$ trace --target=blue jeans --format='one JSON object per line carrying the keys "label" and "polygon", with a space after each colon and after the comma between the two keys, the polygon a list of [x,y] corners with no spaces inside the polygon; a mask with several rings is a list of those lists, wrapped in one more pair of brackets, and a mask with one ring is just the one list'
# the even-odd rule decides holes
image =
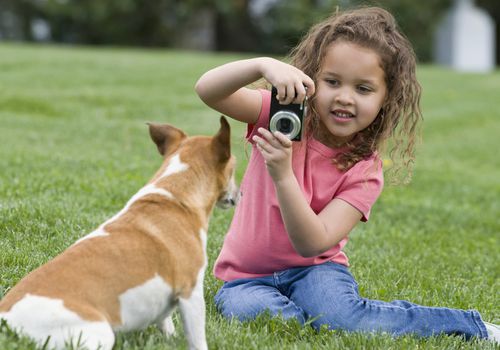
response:
{"label": "blue jeans", "polygon": [[487,338],[487,330],[478,312],[474,310],[468,311],[446,308],[426,307],[399,300],[388,302],[370,300],[360,297],[357,284],[347,267],[330,262],[315,266],[293,268],[264,277],[233,280],[224,284],[215,297],[216,304],[220,312],[227,318],[236,318],[241,321],[250,320],[264,312],[269,312],[273,315],[281,315],[286,319],[295,318],[302,324],[313,318],[311,325],[317,330],[323,325],[327,325],[329,329],[338,329],[357,332],[385,332],[393,335],[414,334],[421,336],[432,336],[440,333],[462,335],[468,339],[472,337]]}

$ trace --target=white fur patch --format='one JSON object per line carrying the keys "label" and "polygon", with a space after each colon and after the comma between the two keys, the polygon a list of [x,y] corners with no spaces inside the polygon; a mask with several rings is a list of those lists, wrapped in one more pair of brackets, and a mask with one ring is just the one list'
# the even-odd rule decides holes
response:
{"label": "white fur patch", "polygon": [[120,304],[122,325],[115,330],[126,331],[142,329],[150,324],[164,319],[170,312],[174,306],[172,302],[172,289],[160,276],[156,276],[143,284],[130,289],[119,296]]}
{"label": "white fur patch", "polygon": [[182,162],[179,154],[175,154],[170,160],[170,161],[166,169],[163,173],[160,178],[166,177],[167,176],[187,170],[189,168],[188,164]]}
{"label": "white fur patch", "polygon": [[102,237],[109,236],[109,233],[104,230],[101,225],[101,227],[100,227],[91,233],[81,238],[74,243],[75,245],[87,239],[89,239],[97,237]]}
{"label": "white fur patch", "polygon": [[[75,245],[87,239],[92,239],[92,238],[108,236],[109,234],[102,228],[106,225],[115,220],[126,212],[134,202],[145,195],[154,194],[162,195],[172,200],[175,198],[172,193],[162,188],[157,187],[153,184],[149,184],[139,190],[127,203],[123,209],[121,210],[111,218],[106,221],[97,229],[91,233],[81,238],[74,243]],[[190,167],[181,161],[179,154],[175,154],[171,159],[166,169],[160,178],[184,171]]]}
{"label": "white fur patch", "polygon": [[11,328],[34,339],[38,344],[43,345],[50,335],[49,348],[55,347],[58,349],[65,349],[65,343],[73,342],[75,346],[80,338],[80,343],[91,349],[97,349],[100,345],[102,349],[111,349],[114,342],[114,334],[108,323],[104,321],[98,322],[92,322],[84,320],[76,313],[64,307],[63,301],[59,299],[53,299],[45,297],[27,294],[23,298],[14,305],[9,312],[2,314],[1,317],[5,319]]}
{"label": "white fur patch", "polygon": [[157,187],[153,184],[149,184],[142,188],[129,200],[124,208],[114,216],[110,219],[105,222],[102,226],[103,226],[115,220],[128,210],[132,204],[140,198],[147,195],[152,194],[157,194],[162,195],[170,199],[174,199],[174,196],[168,191]]}
{"label": "white fur patch", "polygon": [[164,189],[156,187],[154,184],[149,184],[142,188],[130,199],[122,210],[106,221],[100,225],[98,229],[76,241],[74,244],[75,245],[79,243],[84,240],[99,237],[108,236],[109,234],[102,228],[106,225],[115,220],[126,212],[130,207],[133,203],[142,197],[151,194],[156,194],[164,196],[172,200],[174,199],[174,196],[168,191]]}

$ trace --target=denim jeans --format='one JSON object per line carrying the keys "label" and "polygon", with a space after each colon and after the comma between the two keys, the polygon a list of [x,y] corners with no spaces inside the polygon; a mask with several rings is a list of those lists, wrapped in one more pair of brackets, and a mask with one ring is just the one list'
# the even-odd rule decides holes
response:
{"label": "denim jeans", "polygon": [[357,284],[347,267],[330,262],[321,265],[293,268],[264,277],[233,280],[224,284],[215,297],[217,308],[227,318],[236,318],[242,321],[254,319],[260,313],[269,312],[273,315],[281,315],[286,319],[295,318],[302,324],[313,318],[311,325],[318,330],[322,325],[327,325],[329,329],[337,329],[356,332],[384,332],[394,335],[415,334],[421,336],[430,336],[442,333],[466,336],[467,340],[472,337],[487,338],[487,330],[478,312],[474,310],[467,311],[455,309],[422,306],[399,300],[388,302],[371,300],[360,297]]}

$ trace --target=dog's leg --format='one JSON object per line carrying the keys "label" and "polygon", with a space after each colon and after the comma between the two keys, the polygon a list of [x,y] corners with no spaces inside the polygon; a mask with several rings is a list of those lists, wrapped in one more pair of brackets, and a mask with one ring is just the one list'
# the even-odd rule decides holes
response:
{"label": "dog's leg", "polygon": [[[66,346],[70,345],[69,348],[80,348],[77,345],[83,346],[83,348],[91,350],[111,350],[114,344],[115,340],[115,336],[113,331],[110,325],[104,322],[98,327],[94,326],[90,327],[83,326],[71,330],[75,335],[70,341],[65,343],[65,350]],[[77,333],[79,337],[75,337]]]}
{"label": "dog's leg", "polygon": [[179,306],[183,322],[185,332],[190,349],[203,350],[208,349],[206,341],[205,330],[205,304],[203,292],[203,287],[204,271],[201,271],[198,277],[198,281],[189,298],[179,298]]}
{"label": "dog's leg", "polygon": [[162,330],[167,337],[175,336],[176,334],[175,327],[172,319],[172,315],[170,314],[162,321],[158,322],[157,327]]}

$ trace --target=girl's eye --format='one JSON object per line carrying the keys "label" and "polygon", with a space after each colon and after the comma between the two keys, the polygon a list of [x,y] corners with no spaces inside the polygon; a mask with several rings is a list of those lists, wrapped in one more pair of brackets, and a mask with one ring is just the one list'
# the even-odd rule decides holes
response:
{"label": "girl's eye", "polygon": [[368,93],[373,91],[370,87],[363,85],[361,85],[357,87],[358,91],[362,93]]}
{"label": "girl's eye", "polygon": [[325,80],[329,85],[333,86],[337,86],[339,84],[338,80],[332,79],[325,79]]}

